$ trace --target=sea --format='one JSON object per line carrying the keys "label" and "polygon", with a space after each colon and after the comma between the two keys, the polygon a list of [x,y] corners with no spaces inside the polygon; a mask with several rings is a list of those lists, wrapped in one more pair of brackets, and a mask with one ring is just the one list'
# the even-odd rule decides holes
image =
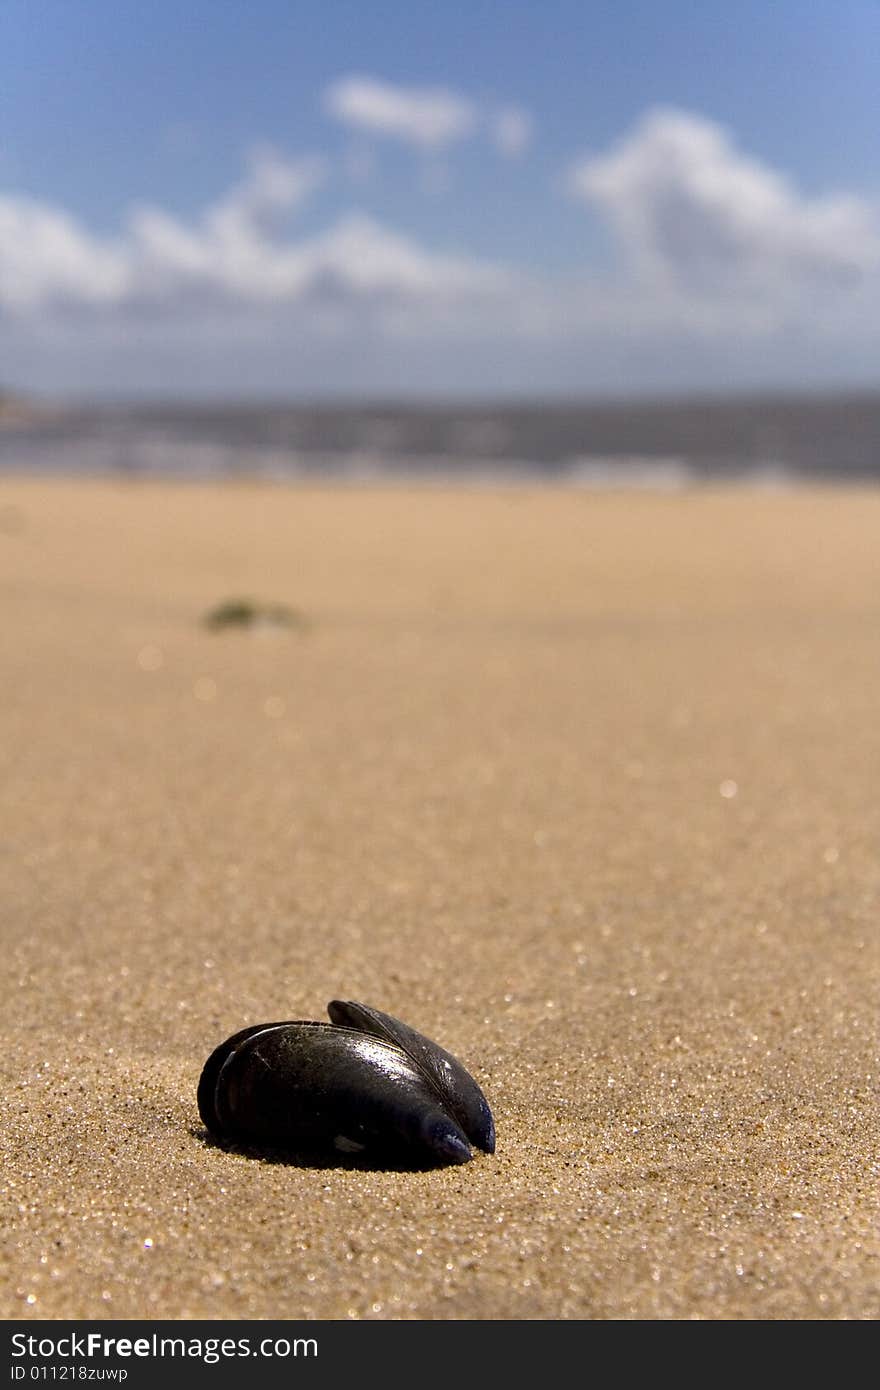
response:
{"label": "sea", "polygon": [[674,490],[713,480],[782,488],[807,483],[880,483],[880,389],[873,391],[815,395],[751,395],[649,400],[472,402],[350,402],[286,403],[277,401],[92,403],[53,403],[0,398],[0,473],[94,475],[136,478],[391,481],[400,480],[464,484],[558,483],[589,488],[640,488]]}

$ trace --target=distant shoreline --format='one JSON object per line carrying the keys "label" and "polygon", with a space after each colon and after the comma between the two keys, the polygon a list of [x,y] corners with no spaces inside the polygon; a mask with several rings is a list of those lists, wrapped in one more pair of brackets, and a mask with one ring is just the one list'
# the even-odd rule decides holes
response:
{"label": "distant shoreline", "polygon": [[153,476],[386,479],[448,478],[455,482],[552,481],[587,486],[686,486],[709,480],[792,486],[812,482],[873,482],[880,478],[880,395],[880,391],[801,396],[775,394],[673,401],[460,404],[400,403],[293,405],[262,403],[178,403],[99,406],[27,402],[10,396],[0,403],[0,472]]}

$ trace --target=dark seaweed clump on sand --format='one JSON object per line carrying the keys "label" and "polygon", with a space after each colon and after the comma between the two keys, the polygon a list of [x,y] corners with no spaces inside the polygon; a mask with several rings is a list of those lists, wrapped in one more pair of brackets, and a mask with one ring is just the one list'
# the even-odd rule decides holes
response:
{"label": "dark seaweed clump on sand", "polygon": [[232,629],[269,628],[304,629],[307,625],[306,620],[300,612],[286,604],[274,602],[264,602],[248,598],[230,598],[218,604],[203,615],[202,622],[208,629],[215,631]]}

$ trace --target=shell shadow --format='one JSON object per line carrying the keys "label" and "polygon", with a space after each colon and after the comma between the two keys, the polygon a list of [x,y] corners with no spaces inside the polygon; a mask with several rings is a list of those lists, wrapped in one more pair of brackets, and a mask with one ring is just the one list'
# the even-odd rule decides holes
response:
{"label": "shell shadow", "polygon": [[267,1166],[284,1166],[302,1169],[405,1173],[429,1172],[456,1166],[421,1154],[412,1158],[402,1158],[399,1154],[376,1152],[369,1154],[329,1152],[325,1149],[285,1149],[269,1146],[247,1145],[219,1140],[203,1126],[191,1126],[188,1133],[205,1148],[217,1150],[233,1155],[244,1157]]}

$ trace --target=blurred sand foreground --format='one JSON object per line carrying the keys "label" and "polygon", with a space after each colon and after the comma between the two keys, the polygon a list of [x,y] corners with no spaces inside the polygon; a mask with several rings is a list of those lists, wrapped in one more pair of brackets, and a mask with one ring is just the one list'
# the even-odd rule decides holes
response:
{"label": "blurred sand foreground", "polygon": [[[880,1317],[877,1071],[880,859],[880,492],[699,490],[677,494],[35,481],[0,482],[1,893],[3,942],[2,1311],[4,1318],[863,1319]],[[494,1104],[499,1150],[461,1167],[414,1173],[296,1167],[206,1145],[194,1098],[201,1065],[217,1042],[250,1022],[323,1015],[331,996],[362,999],[401,1017],[463,1058]],[[309,630],[208,632],[199,620],[217,602],[240,594],[293,605],[308,615]]]}

